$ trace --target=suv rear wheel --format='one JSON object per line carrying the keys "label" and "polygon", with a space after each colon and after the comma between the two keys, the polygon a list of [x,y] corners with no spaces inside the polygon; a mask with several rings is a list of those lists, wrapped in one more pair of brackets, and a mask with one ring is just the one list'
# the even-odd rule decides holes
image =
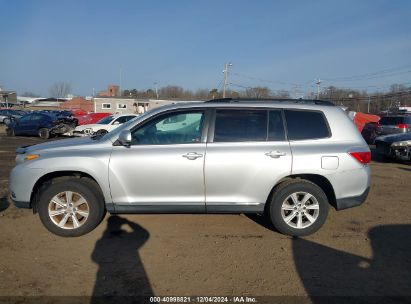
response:
{"label": "suv rear wheel", "polygon": [[62,181],[54,183],[47,187],[41,194],[38,203],[38,210],[40,218],[44,226],[51,232],[60,236],[70,237],[83,235],[94,229],[100,222],[104,216],[105,210],[102,199],[102,196],[98,194],[96,187],[90,182],[77,178]]}
{"label": "suv rear wheel", "polygon": [[281,183],[273,193],[269,211],[271,221],[275,228],[282,233],[292,236],[305,236],[316,232],[325,222],[328,214],[329,204],[326,196],[322,189],[315,184],[304,180],[292,180]]}

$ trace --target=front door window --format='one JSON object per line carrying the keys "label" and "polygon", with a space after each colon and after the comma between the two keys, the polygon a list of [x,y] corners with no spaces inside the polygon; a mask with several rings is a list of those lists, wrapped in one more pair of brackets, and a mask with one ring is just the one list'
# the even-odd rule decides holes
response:
{"label": "front door window", "polygon": [[181,112],[163,115],[150,121],[146,124],[132,132],[132,145],[161,145],[180,144],[197,143],[201,141],[202,130],[203,126],[204,114],[202,111],[196,111],[194,112]]}

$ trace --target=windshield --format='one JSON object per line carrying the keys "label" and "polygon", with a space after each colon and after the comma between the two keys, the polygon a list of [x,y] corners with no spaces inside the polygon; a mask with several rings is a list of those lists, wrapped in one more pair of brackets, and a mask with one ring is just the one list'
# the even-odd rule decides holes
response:
{"label": "windshield", "polygon": [[111,116],[108,116],[98,121],[97,124],[109,124],[113,119],[113,115],[109,115]]}

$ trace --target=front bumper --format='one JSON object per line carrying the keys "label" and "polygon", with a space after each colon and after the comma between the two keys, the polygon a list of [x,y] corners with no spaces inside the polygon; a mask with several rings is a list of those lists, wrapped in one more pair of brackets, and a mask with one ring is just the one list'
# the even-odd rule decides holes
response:
{"label": "front bumper", "polygon": [[85,133],[74,132],[73,131],[72,136],[77,137],[84,137],[89,136],[84,134]]}
{"label": "front bumper", "polygon": [[9,187],[10,199],[12,200],[16,207],[23,208],[29,208],[32,206],[30,204],[35,183],[45,174],[44,170],[40,169],[28,168],[23,164],[15,166],[10,174],[9,183]]}
{"label": "front bumper", "polygon": [[94,134],[94,133],[93,129],[89,128],[81,130],[79,130],[74,129],[72,132],[72,135],[76,137],[81,137],[90,136]]}
{"label": "front bumper", "polygon": [[403,146],[401,147],[391,147],[394,157],[399,160],[403,160],[406,161],[411,160],[411,147],[407,146]]}
{"label": "front bumper", "polygon": [[10,194],[9,197],[10,199],[17,208],[31,209],[31,202],[29,201],[27,202],[17,201],[14,199],[12,194]]}
{"label": "front bumper", "polygon": [[408,161],[406,160],[411,160],[411,147],[409,146],[394,146],[390,143],[385,142],[381,141],[377,141],[379,142],[376,142],[376,149],[377,153],[386,157],[394,159],[403,160]]}

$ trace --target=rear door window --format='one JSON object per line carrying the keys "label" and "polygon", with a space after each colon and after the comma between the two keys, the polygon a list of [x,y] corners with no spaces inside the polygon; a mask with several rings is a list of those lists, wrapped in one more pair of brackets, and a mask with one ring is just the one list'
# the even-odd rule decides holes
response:
{"label": "rear door window", "polygon": [[284,141],[285,139],[284,122],[283,124],[282,111],[280,110],[273,110],[269,112],[269,114],[268,141]]}
{"label": "rear door window", "polygon": [[323,113],[318,111],[291,110],[284,110],[286,122],[288,135],[289,140],[299,140],[316,139],[327,138],[331,136],[329,128]]}
{"label": "rear door window", "polygon": [[215,123],[214,142],[235,142],[258,141],[267,141],[267,121],[268,115],[266,110],[251,110],[217,109]]}

